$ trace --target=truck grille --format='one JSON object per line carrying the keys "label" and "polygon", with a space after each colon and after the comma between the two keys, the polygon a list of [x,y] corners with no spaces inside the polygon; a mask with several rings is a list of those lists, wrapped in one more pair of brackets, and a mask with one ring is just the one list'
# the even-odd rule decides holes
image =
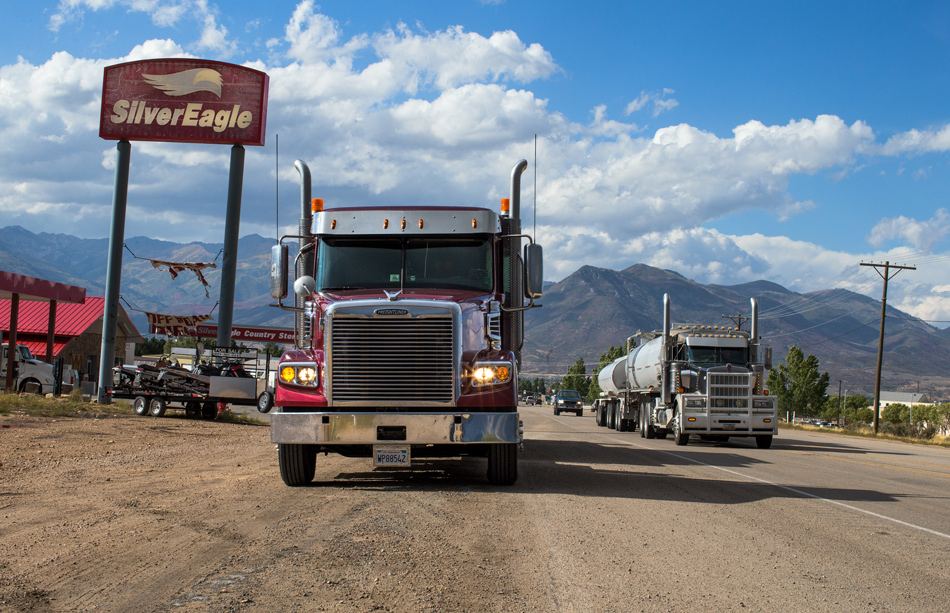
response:
{"label": "truck grille", "polygon": [[749,410],[749,389],[751,378],[749,373],[728,373],[708,372],[709,400],[711,412],[716,413],[730,412],[736,408],[745,411]]}
{"label": "truck grille", "polygon": [[453,405],[456,381],[453,324],[452,315],[420,317],[375,317],[334,315],[329,340],[329,383],[333,403],[380,407],[425,406]]}

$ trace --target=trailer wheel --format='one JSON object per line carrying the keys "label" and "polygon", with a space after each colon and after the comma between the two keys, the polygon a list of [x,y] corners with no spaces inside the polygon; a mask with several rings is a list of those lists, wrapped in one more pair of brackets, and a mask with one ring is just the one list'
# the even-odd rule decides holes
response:
{"label": "trailer wheel", "polygon": [[133,409],[136,414],[140,416],[147,416],[149,413],[148,407],[148,403],[147,399],[143,396],[136,396],[133,402]]}
{"label": "trailer wheel", "polygon": [[650,439],[656,438],[657,433],[655,428],[650,422],[650,416],[648,411],[644,416],[644,425],[643,429],[645,433],[645,438]]}
{"label": "trailer wheel", "polygon": [[194,401],[186,403],[185,408],[186,415],[188,418],[195,419],[199,418],[201,415],[201,407],[199,403]]}
{"label": "trailer wheel", "polygon": [[268,413],[272,409],[274,402],[274,394],[268,391],[264,391],[258,396],[257,403],[257,410],[261,413]]}
{"label": "trailer wheel", "polygon": [[206,420],[213,420],[217,417],[218,409],[216,404],[212,402],[205,402],[201,408],[201,417]]}
{"label": "trailer wheel", "polygon": [[667,429],[662,429],[658,428],[656,429],[655,430],[655,435],[657,439],[664,440],[666,439],[669,432]]}
{"label": "trailer wheel", "polygon": [[760,449],[768,449],[771,447],[773,435],[761,435],[755,437],[757,446]]}
{"label": "trailer wheel", "polygon": [[149,414],[155,417],[162,417],[166,410],[167,404],[164,398],[160,397],[155,397],[150,400],[149,405]]}
{"label": "trailer wheel", "polygon": [[517,465],[518,461],[518,450],[517,443],[489,444],[488,455],[488,468],[487,472],[489,484],[506,486],[514,484],[517,479],[518,475]]}
{"label": "trailer wheel", "polygon": [[604,412],[603,403],[599,403],[596,409],[595,418],[595,424],[600,427],[604,426]]}
{"label": "trailer wheel", "polygon": [[318,447],[314,445],[288,444],[278,444],[278,452],[279,470],[282,479],[287,486],[298,487],[311,483],[315,474],[316,455]]}

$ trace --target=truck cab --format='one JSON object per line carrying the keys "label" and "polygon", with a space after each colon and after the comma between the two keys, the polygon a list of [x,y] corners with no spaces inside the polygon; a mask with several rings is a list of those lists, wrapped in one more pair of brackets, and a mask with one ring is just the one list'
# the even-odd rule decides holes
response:
{"label": "truck cab", "polygon": [[[299,299],[295,349],[284,352],[278,367],[271,420],[271,441],[277,444],[281,477],[288,486],[304,485],[313,479],[317,452],[332,452],[351,457],[371,457],[375,466],[407,467],[418,457],[487,456],[489,482],[508,485],[517,479],[517,454],[521,441],[517,383],[520,355],[521,313],[541,294],[540,246],[531,244],[521,256],[519,227],[508,212],[475,207],[352,207],[315,211],[311,231],[300,235],[303,250],[313,251],[313,265],[305,264],[293,287]],[[288,268],[285,245],[275,247],[272,277],[275,299],[286,297],[283,278]],[[515,296],[532,300],[529,305],[511,299]]]}
{"label": "truck cab", "polygon": [[[53,366],[35,358],[26,345],[16,344],[16,379],[14,384],[16,391],[21,393],[28,392],[40,394],[52,393],[54,388]],[[6,381],[9,346],[5,342],[2,346],[2,357],[0,357],[0,381]]]}

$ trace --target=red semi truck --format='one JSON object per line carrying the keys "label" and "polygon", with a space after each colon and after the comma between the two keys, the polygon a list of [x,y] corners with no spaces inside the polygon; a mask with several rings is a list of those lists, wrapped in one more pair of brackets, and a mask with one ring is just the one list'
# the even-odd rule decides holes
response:
{"label": "red semi truck", "polygon": [[[275,411],[271,415],[271,441],[277,444],[280,475],[287,486],[307,485],[314,479],[317,453],[332,452],[349,457],[371,457],[375,466],[409,467],[419,457],[486,456],[488,481],[499,486],[515,483],[522,432],[517,406],[517,379],[523,335],[523,313],[542,295],[542,250],[520,227],[520,177],[528,163],[522,159],[511,171],[511,198],[502,200],[501,214],[483,207],[367,207],[322,209],[315,199],[312,220],[307,218],[310,170],[300,160],[302,213],[299,235],[283,237],[273,249],[272,294],[282,309],[296,311],[295,347],[281,356],[274,394]],[[288,239],[297,239],[295,306],[287,306]]]}

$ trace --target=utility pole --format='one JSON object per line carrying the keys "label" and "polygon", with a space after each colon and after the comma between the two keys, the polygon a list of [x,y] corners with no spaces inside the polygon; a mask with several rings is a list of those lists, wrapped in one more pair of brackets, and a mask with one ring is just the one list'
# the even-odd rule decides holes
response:
{"label": "utility pole", "polygon": [[[875,436],[879,430],[880,396],[880,388],[884,339],[886,304],[888,281],[902,270],[916,270],[916,268],[911,266],[906,266],[892,265],[887,261],[883,264],[865,263],[861,261],[860,266],[869,266],[874,267],[876,272],[881,276],[884,282],[883,287],[879,344],[877,360],[875,386],[874,407],[873,430]],[[879,266],[884,268],[883,274],[878,270]],[[890,269],[894,269],[893,275]]]}
{"label": "utility pole", "polygon": [[728,315],[721,315],[721,318],[726,319],[733,321],[736,325],[737,329],[741,331],[741,328],[743,321],[747,321],[751,319],[751,317],[742,315],[741,314],[732,316]]}

